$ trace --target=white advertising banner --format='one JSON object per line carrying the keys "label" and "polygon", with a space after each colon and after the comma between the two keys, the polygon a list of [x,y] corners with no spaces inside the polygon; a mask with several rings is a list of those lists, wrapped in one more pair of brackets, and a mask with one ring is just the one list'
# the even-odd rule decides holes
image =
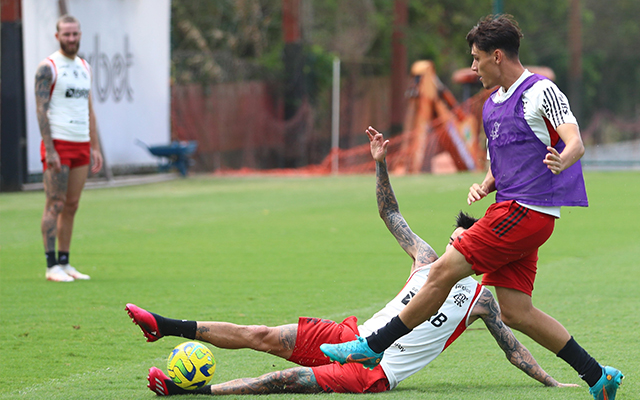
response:
{"label": "white advertising banner", "polygon": [[[170,139],[170,0],[66,0],[67,11],[80,21],[82,34],[79,55],[90,63],[93,73],[92,98],[104,154],[109,166],[129,166],[153,164],[156,160],[145,149],[136,144],[136,138],[148,144],[168,144]],[[39,63],[60,47],[55,38],[55,24],[59,17],[58,0],[22,0],[22,6],[27,124],[27,153],[29,174],[43,172],[40,157],[40,146],[41,138],[37,120],[34,89],[36,69]]]}

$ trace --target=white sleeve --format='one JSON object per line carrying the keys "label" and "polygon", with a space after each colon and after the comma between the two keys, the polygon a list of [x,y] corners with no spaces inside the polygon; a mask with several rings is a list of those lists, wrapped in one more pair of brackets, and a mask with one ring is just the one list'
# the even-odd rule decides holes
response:
{"label": "white sleeve", "polygon": [[523,96],[526,107],[525,111],[525,115],[531,116],[535,115],[546,118],[554,128],[566,123],[570,123],[578,125],[577,121],[570,108],[569,103],[567,98],[553,82],[549,80],[543,80],[535,83]]}

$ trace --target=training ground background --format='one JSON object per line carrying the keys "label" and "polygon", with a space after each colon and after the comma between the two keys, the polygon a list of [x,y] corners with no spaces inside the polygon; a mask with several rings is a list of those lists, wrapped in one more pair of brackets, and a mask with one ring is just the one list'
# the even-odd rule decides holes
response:
{"label": "training ground background", "polygon": [[[297,322],[297,316],[314,316],[339,320],[352,314],[364,321],[397,293],[409,273],[410,261],[389,233],[377,214],[374,174],[333,177],[223,177],[199,176],[145,185],[85,190],[77,217],[71,254],[71,263],[92,277],[90,281],[65,284],[44,281],[45,263],[39,225],[45,196],[39,191],[0,194],[0,399],[150,399],[156,397],[146,387],[146,374],[151,365],[165,369],[168,353],[184,339],[167,337],[155,343],[146,343],[138,327],[132,324],[123,307],[128,301],[168,317],[274,325]],[[586,172],[590,208],[565,208],[552,237],[542,248],[533,303],[559,320],[597,360],[620,368],[626,376],[617,400],[640,399],[640,348],[638,312],[640,191],[640,172]],[[517,335],[546,370],[560,381],[581,384],[581,389],[552,389],[544,387],[510,365],[481,322],[477,322],[429,367],[407,380],[394,391],[374,396],[388,399],[590,399],[587,389],[571,368],[523,335]],[[400,207],[411,227],[441,254],[453,229],[454,215],[461,209],[480,217],[493,200],[493,196],[471,206],[465,205],[468,186],[483,179],[481,174],[391,176]],[[213,383],[258,375],[293,366],[286,361],[247,350],[222,350],[211,347],[218,363]],[[308,398],[304,395],[272,395],[273,399]],[[341,398],[363,398],[357,395],[330,395]]]}

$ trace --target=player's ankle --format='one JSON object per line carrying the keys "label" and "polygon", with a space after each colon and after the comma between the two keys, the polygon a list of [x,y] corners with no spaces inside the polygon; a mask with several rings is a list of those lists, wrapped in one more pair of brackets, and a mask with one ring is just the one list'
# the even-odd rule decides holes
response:
{"label": "player's ankle", "polygon": [[197,325],[196,321],[181,320],[166,318],[154,313],[151,313],[155,319],[158,327],[159,333],[163,336],[176,336],[195,340],[196,336]]}

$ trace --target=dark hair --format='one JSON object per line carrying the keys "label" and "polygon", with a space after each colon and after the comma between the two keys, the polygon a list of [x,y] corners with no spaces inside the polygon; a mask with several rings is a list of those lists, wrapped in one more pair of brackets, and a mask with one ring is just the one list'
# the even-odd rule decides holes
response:
{"label": "dark hair", "polygon": [[491,52],[497,49],[503,50],[509,58],[514,58],[518,56],[520,40],[523,36],[517,22],[510,14],[500,14],[498,15],[489,15],[479,21],[467,34],[466,39],[470,49],[475,44],[478,50],[486,52]]}
{"label": "dark hair", "polygon": [[468,229],[476,223],[479,220],[462,211],[459,211],[458,215],[456,217],[456,223],[455,227],[457,228],[462,227],[460,228]]}

